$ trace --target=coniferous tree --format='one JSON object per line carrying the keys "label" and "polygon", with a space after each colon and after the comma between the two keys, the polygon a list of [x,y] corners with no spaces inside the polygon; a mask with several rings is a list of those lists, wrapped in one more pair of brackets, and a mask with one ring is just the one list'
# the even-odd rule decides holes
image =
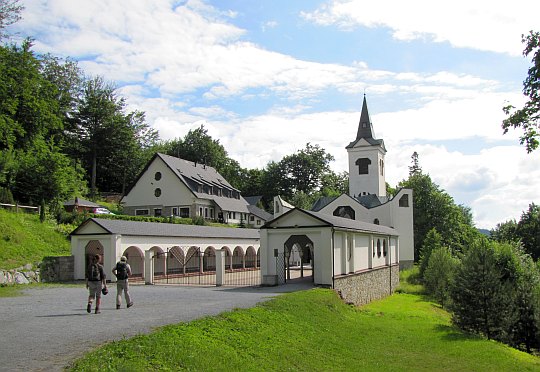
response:
{"label": "coniferous tree", "polygon": [[450,291],[454,278],[455,273],[460,261],[452,256],[452,252],[447,247],[438,247],[432,251],[429,257],[429,262],[424,274],[424,282],[427,290],[436,300],[443,307],[447,305],[450,298]]}
{"label": "coniferous tree", "polygon": [[424,242],[420,251],[420,255],[419,274],[421,278],[423,278],[429,262],[431,253],[434,250],[442,248],[442,238],[435,228],[434,228],[429,231],[424,240]]}
{"label": "coniferous tree", "polygon": [[502,281],[502,274],[497,262],[495,250],[489,244],[486,238],[479,238],[466,252],[456,272],[455,279],[451,291],[453,322],[460,328],[466,331],[481,334],[490,339],[499,339],[504,338],[504,334],[507,330],[506,324],[511,315],[513,298],[512,293]]}

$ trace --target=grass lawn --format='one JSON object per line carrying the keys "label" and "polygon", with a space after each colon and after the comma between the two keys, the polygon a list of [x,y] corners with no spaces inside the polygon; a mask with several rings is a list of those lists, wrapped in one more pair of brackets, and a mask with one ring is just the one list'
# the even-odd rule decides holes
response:
{"label": "grass lawn", "polygon": [[451,326],[448,313],[420,295],[400,293],[360,308],[344,304],[333,291],[326,289],[314,289],[307,291],[285,294],[253,308],[228,312],[216,317],[208,317],[196,321],[163,327],[150,334],[108,344],[88,354],[72,366],[74,371],[109,370],[142,371],[159,370],[234,370],[251,371],[270,370],[336,371],[355,370],[400,371],[515,371],[540,370],[540,359],[498,343],[463,334]]}
{"label": "grass lawn", "polygon": [[56,225],[49,222],[40,223],[39,216],[35,214],[15,213],[0,209],[0,269],[12,269],[30,263],[34,264],[42,261],[43,257],[48,256],[56,256],[69,255],[71,250],[69,240],[62,234],[55,230]]}

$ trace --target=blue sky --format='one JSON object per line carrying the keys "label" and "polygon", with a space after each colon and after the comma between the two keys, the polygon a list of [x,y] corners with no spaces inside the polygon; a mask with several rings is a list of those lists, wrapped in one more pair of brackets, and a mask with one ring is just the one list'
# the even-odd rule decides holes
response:
{"label": "blue sky", "polygon": [[520,0],[511,3],[484,1],[429,2],[420,0],[372,2],[358,0],[234,1],[127,1],[24,0],[23,20],[12,27],[22,36],[35,38],[35,50],[75,59],[88,75],[99,74],[116,83],[131,108],[145,111],[149,123],[166,139],[184,136],[189,130],[204,124],[209,131],[243,167],[258,168],[304,147],[307,142],[320,145],[336,158],[331,168],[339,172],[347,170],[346,145],[355,137],[364,91],[377,138],[384,138],[387,150],[387,181],[393,186],[407,177],[411,154],[418,151],[422,168],[459,203],[471,206],[477,227],[493,228],[496,223],[519,217],[531,202],[540,202],[540,152],[527,154],[518,141],[519,131],[502,136],[503,107],[508,101],[520,107],[524,101],[521,90],[530,62],[522,56],[521,35],[539,29],[540,3]]}

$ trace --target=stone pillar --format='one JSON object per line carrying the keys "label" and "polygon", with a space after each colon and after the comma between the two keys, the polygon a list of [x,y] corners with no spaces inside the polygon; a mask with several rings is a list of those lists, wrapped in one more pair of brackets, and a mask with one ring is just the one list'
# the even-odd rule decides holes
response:
{"label": "stone pillar", "polygon": [[154,263],[153,258],[154,252],[150,250],[146,251],[145,251],[144,272],[145,284],[148,285],[153,285],[154,283]]}
{"label": "stone pillar", "polygon": [[224,284],[225,274],[225,251],[221,250],[217,250],[216,253],[216,286],[221,286]]}

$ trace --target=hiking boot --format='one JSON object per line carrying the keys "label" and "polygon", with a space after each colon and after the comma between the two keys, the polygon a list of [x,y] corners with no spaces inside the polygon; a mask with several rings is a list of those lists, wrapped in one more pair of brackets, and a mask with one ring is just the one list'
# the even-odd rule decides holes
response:
{"label": "hiking boot", "polygon": [[121,308],[121,305],[118,305],[117,303],[116,308],[117,310]]}
{"label": "hiking boot", "polygon": [[133,306],[133,302],[131,302],[127,304],[127,308],[131,308],[129,307]]}
{"label": "hiking boot", "polygon": [[86,308],[87,312],[87,313],[91,313],[91,310],[92,304],[90,303],[87,304],[87,310]]}

